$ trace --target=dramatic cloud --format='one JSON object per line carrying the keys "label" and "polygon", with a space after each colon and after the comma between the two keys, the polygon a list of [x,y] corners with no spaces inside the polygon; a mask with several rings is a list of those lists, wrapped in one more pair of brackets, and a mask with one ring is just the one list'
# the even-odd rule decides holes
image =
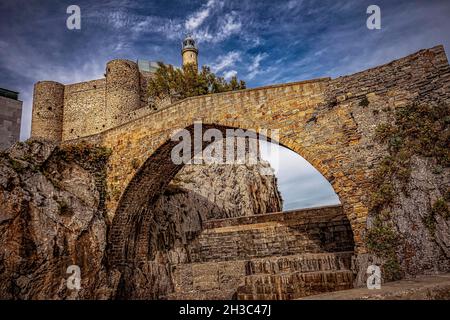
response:
{"label": "dramatic cloud", "polygon": [[[2,36],[0,40],[0,87],[18,91],[24,103],[21,138],[26,139],[30,135],[33,86],[38,80],[52,80],[68,83],[103,77],[106,62],[115,58],[156,60],[180,66],[180,48],[182,39],[188,31],[198,39],[200,64],[210,65],[215,72],[227,78],[237,74],[251,87],[329,76],[334,77],[352,73],[397,59],[420,49],[442,44],[450,53],[450,18],[450,1],[428,0],[380,0],[376,3],[381,9],[381,30],[370,30],[366,28],[367,7],[373,3],[368,0],[320,0],[259,1],[245,0],[203,0],[183,1],[117,0],[99,1],[77,0],[76,4],[81,8],[82,30],[71,31],[66,28],[67,8],[70,2],[45,0],[0,1],[0,12],[5,13],[0,21]],[[284,169],[280,172],[281,190],[288,206],[319,204],[337,200],[329,195],[322,195],[319,190],[325,190],[322,177],[316,173],[312,176],[307,174],[297,177],[297,172],[304,172],[306,164],[297,159],[283,165]]]}
{"label": "dramatic cloud", "polygon": [[242,24],[239,17],[236,12],[231,12],[233,13],[227,14],[225,15],[223,19],[221,19],[219,27],[219,33],[220,39],[225,39],[232,35],[233,34],[237,33],[241,30],[242,26]]}
{"label": "dramatic cloud", "polygon": [[266,53],[260,53],[255,56],[254,56],[252,61],[248,68],[249,73],[247,75],[248,79],[252,79],[258,74],[261,72],[260,65],[261,61],[268,56]]}
{"label": "dramatic cloud", "polygon": [[227,80],[228,80],[237,75],[237,71],[235,70],[230,70],[228,71],[227,71],[223,73],[223,77]]}
{"label": "dramatic cloud", "polygon": [[224,55],[222,55],[218,57],[216,62],[210,65],[213,72],[217,72],[222,71],[222,70],[231,66],[234,66],[236,62],[241,60],[241,53],[237,51],[232,51]]}
{"label": "dramatic cloud", "polygon": [[191,32],[195,30],[204,22],[206,18],[208,18],[215,6],[220,5],[222,3],[216,0],[209,0],[206,5],[204,5],[201,9],[197,11],[193,14],[186,20],[185,25],[186,30]]}

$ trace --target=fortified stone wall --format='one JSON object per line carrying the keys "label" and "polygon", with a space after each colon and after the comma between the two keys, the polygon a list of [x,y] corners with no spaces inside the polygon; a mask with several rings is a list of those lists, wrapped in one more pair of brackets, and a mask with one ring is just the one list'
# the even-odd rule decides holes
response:
{"label": "fortified stone wall", "polygon": [[94,134],[106,129],[107,123],[106,100],[106,79],[100,79],[91,81],[73,84],[65,86],[64,93],[64,98],[63,135],[62,140],[72,139],[74,137],[80,137],[86,135]]}
{"label": "fortified stone wall", "polygon": [[42,81],[35,84],[33,104],[32,137],[37,138],[45,138],[56,142],[75,139],[99,133],[144,115],[156,108],[149,108],[147,87],[148,79],[153,75],[148,72],[140,72],[136,63],[128,60],[111,60],[106,67],[105,78],[89,81],[65,85],[51,81]]}
{"label": "fortified stone wall", "polygon": [[31,133],[32,137],[38,138],[42,138],[57,142],[62,140],[63,124],[64,92],[64,86],[60,83],[52,81],[40,81],[35,84],[34,88]]}

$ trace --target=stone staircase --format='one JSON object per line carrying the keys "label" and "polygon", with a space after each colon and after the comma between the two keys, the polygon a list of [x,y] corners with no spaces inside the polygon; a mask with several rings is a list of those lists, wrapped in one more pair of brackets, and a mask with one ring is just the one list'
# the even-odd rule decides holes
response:
{"label": "stone staircase", "polygon": [[173,265],[174,292],[165,298],[172,299],[240,299],[244,300],[265,299],[294,299],[320,293],[353,288],[353,274],[351,267],[353,252],[353,237],[349,223],[340,206],[333,206],[310,209],[208,221],[203,232],[190,245],[189,250],[191,263]]}

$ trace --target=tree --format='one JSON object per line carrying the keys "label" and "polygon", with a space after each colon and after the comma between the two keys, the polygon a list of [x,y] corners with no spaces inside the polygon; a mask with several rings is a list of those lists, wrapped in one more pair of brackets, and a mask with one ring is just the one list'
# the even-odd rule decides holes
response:
{"label": "tree", "polygon": [[199,73],[195,64],[184,65],[182,69],[175,68],[171,65],[166,65],[161,62],[158,62],[159,67],[152,78],[149,80],[148,87],[150,97],[161,99],[168,97],[175,101],[190,97],[208,94],[245,89],[246,85],[244,81],[238,79],[234,75],[228,83],[223,77],[219,77],[212,73],[208,66],[203,66]]}

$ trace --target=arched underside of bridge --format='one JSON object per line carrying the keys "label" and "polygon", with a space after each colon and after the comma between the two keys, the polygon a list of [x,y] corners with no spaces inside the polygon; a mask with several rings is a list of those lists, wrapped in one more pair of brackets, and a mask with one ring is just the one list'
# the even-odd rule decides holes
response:
{"label": "arched underside of bridge", "polygon": [[[166,139],[144,162],[128,184],[120,199],[114,216],[109,234],[108,253],[108,263],[110,268],[120,268],[125,275],[121,280],[127,282],[130,277],[127,273],[131,272],[141,262],[153,260],[155,256],[157,241],[153,241],[159,236],[155,230],[155,219],[153,210],[155,204],[168,185],[184,164],[176,164],[171,160],[172,149],[180,142]],[[289,148],[307,159],[312,156],[300,147],[292,144],[280,137],[279,144]],[[216,124],[202,124],[202,135],[208,129],[217,129],[222,132],[224,136],[227,129],[242,129]],[[320,165],[317,169],[333,184],[335,180],[325,165]],[[194,124],[185,128],[192,134],[194,130]],[[212,142],[202,141],[202,150]],[[126,291],[133,290],[124,288],[130,284],[122,283],[122,289]],[[266,139],[274,141],[270,135],[270,130]],[[342,202],[345,203],[345,193],[338,196],[344,197]],[[322,163],[315,158],[316,165]],[[257,134],[260,139],[263,134]],[[193,149],[191,154],[195,153]]]}

